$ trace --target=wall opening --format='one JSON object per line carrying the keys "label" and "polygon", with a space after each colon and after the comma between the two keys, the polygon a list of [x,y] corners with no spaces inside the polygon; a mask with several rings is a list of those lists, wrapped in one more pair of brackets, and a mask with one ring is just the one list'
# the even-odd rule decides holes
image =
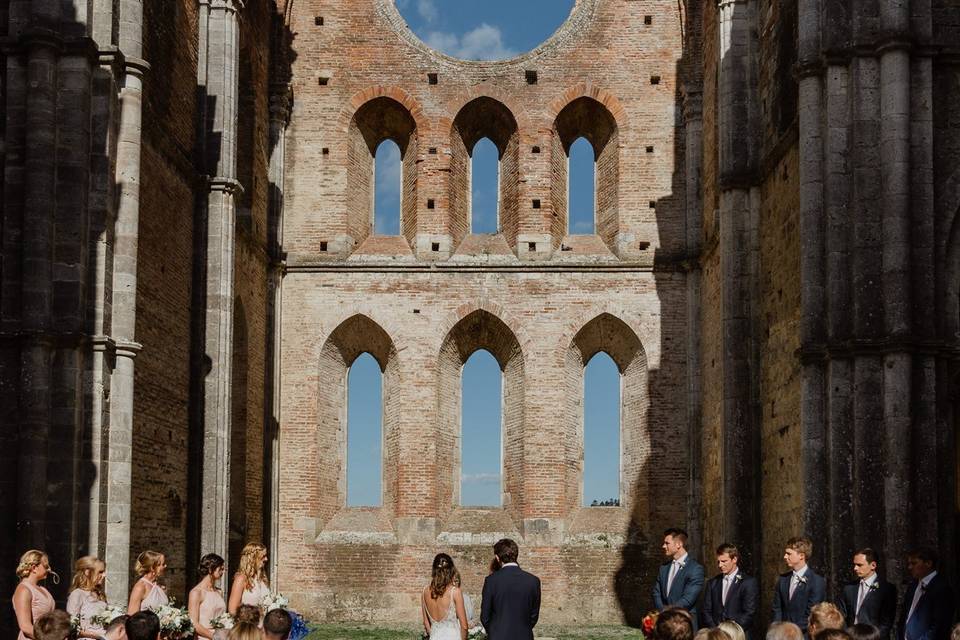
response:
{"label": "wall opening", "polygon": [[568,163],[568,199],[570,212],[567,233],[571,235],[595,234],[595,153],[593,147],[586,138],[581,136],[571,145]]}
{"label": "wall opening", "polygon": [[350,367],[347,379],[347,450],[346,467],[347,507],[382,506],[382,374],[378,361],[366,351],[356,359]]}
{"label": "wall opening", "polygon": [[492,234],[498,232],[499,207],[499,153],[497,148],[489,138],[484,137],[474,145],[471,156],[470,186],[471,194],[470,220],[471,234]]}
{"label": "wall opening", "polygon": [[247,319],[243,302],[238,298],[234,303],[233,351],[231,369],[232,380],[231,409],[230,460],[229,481],[230,485],[228,535],[228,554],[229,570],[236,570],[242,549],[248,538],[248,534],[255,533],[258,538],[261,532],[248,532],[247,501],[247,466],[248,462],[247,443],[249,387],[248,382],[248,336]]}
{"label": "wall opening", "polygon": [[374,190],[373,217],[374,235],[400,235],[402,180],[402,161],[399,146],[390,138],[380,143],[375,152],[374,167],[375,186]]}
{"label": "wall opening", "polygon": [[620,465],[621,459],[620,440],[621,378],[619,369],[609,354],[602,351],[591,357],[584,370],[583,399],[583,439],[584,465],[582,485],[582,506],[620,506]]}
{"label": "wall opening", "polygon": [[498,362],[488,351],[481,349],[474,352],[463,366],[461,381],[461,436],[460,505],[465,506],[501,506],[502,495],[501,454],[502,430],[502,373]]}

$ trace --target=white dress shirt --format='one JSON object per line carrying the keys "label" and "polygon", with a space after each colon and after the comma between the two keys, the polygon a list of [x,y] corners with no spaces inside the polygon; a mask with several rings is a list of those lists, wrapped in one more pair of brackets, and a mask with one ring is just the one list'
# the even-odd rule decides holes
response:
{"label": "white dress shirt", "polygon": [[808,568],[805,564],[800,570],[794,570],[791,580],[789,588],[789,598],[792,599],[795,591],[801,580],[807,572]]}
{"label": "white dress shirt", "polygon": [[721,603],[725,606],[729,590],[739,572],[739,568],[733,570],[730,574],[724,575],[723,579],[722,588],[722,594]]}
{"label": "white dress shirt", "polygon": [[681,558],[673,560],[668,577],[666,591],[665,595],[669,594],[674,580],[679,571],[686,562],[688,555],[686,552]]}
{"label": "white dress shirt", "polygon": [[872,586],[877,581],[878,577],[876,573],[873,573],[872,575],[860,581],[858,589],[858,594],[856,604],[856,608],[854,622],[855,624],[859,623],[858,616],[863,603]]}
{"label": "white dress shirt", "polygon": [[932,580],[936,577],[938,571],[933,571],[922,579],[919,582],[918,586],[915,591],[910,609],[905,621],[909,621],[915,610],[919,601],[922,596],[924,591]]}

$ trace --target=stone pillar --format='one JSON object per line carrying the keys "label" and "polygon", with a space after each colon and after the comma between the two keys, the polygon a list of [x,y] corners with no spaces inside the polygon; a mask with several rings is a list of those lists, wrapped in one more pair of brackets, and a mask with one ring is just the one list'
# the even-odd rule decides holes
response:
{"label": "stone pillar", "polygon": [[242,188],[236,178],[236,152],[238,95],[239,39],[237,13],[244,4],[239,0],[199,0],[200,18],[198,81],[201,102],[199,116],[204,124],[201,141],[204,164],[209,176],[207,197],[201,205],[200,230],[205,243],[200,258],[203,262],[204,276],[196,282],[204,288],[203,296],[202,347],[208,370],[193,372],[203,377],[202,390],[203,438],[200,529],[200,548],[205,552],[215,552],[227,559],[228,547],[230,440],[231,428],[231,369],[233,346],[233,316],[235,237],[235,198]]}

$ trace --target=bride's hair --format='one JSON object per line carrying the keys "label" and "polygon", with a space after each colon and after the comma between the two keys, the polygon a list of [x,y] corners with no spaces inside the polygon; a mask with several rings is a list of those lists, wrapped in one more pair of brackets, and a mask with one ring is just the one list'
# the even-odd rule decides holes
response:
{"label": "bride's hair", "polygon": [[452,558],[448,555],[444,553],[440,553],[435,556],[432,566],[432,577],[430,587],[430,591],[432,599],[438,599],[444,594],[448,586],[455,582],[456,570]]}

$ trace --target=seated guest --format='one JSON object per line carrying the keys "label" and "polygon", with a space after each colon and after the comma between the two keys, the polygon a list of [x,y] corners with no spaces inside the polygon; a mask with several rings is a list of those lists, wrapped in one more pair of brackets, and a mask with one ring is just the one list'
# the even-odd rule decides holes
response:
{"label": "seated guest", "polygon": [[270,611],[264,616],[263,623],[263,633],[265,640],[287,640],[292,626],[292,617],[286,610],[278,608]]}
{"label": "seated guest", "polygon": [[802,640],[803,636],[803,632],[796,624],[788,622],[775,622],[769,627],[764,640]]}
{"label": "seated guest", "polygon": [[716,551],[717,565],[721,572],[708,582],[705,591],[701,619],[704,626],[713,627],[725,621],[732,621],[738,624],[742,631],[747,631],[752,627],[758,604],[758,585],[755,579],[743,573],[738,566],[740,556],[737,547],[727,542],[719,546]]}
{"label": "seated guest", "polygon": [[810,638],[815,638],[822,632],[829,629],[844,629],[844,619],[842,614],[838,608],[831,603],[826,602],[822,602],[812,606],[808,621],[808,633]]}
{"label": "seated guest", "polygon": [[104,636],[105,640],[126,640],[125,623],[130,616],[126,615],[122,615],[117,617],[106,626]]}
{"label": "seated guest", "polygon": [[816,634],[816,640],[852,640],[850,635],[844,629],[826,629]]}
{"label": "seated guest", "polygon": [[[881,636],[878,628],[870,624],[858,623],[848,628],[847,631],[853,640],[889,640],[889,636]],[[959,638],[955,640],[960,640]]]}
{"label": "seated guest", "polygon": [[960,624],[958,624],[953,627],[950,637],[950,640],[960,640]]}
{"label": "seated guest", "polygon": [[153,612],[149,610],[139,611],[129,616],[125,623],[125,630],[128,640],[158,640],[160,635],[160,622],[158,616]]}
{"label": "seated guest", "polygon": [[706,635],[704,636],[705,640],[732,640],[732,638],[724,631],[719,627],[713,627],[715,628],[708,629]]}
{"label": "seated guest", "polygon": [[851,626],[860,623],[870,624],[877,627],[882,638],[889,638],[894,622],[894,618],[897,602],[897,591],[895,586],[884,580],[877,575],[878,555],[872,548],[864,548],[855,552],[853,559],[853,570],[859,581],[844,586],[837,604],[844,616],[846,625]]}
{"label": "seated guest", "polygon": [[905,592],[903,602],[904,609],[897,633],[898,640],[947,640],[950,636],[954,610],[954,594],[945,576],[939,574],[937,570],[938,557],[935,550],[928,548],[919,548],[909,553],[907,567],[912,579]]}
{"label": "seated guest", "polygon": [[733,640],[747,640],[746,634],[743,628],[735,622],[730,620],[719,623],[718,628],[723,631]]}
{"label": "seated guest", "polygon": [[826,599],[826,580],[808,567],[807,562],[812,555],[813,545],[809,538],[795,537],[787,541],[783,558],[790,570],[780,576],[777,581],[773,598],[772,622],[791,622],[798,625],[806,637],[808,620],[812,607]]}
{"label": "seated guest", "polygon": [[654,629],[654,637],[658,640],[692,640],[694,635],[692,615],[683,609],[670,607],[663,610],[658,616]]}
{"label": "seated guest", "polygon": [[35,622],[33,628],[35,640],[69,640],[72,632],[71,625],[71,616],[65,611],[55,609],[38,617]]}

